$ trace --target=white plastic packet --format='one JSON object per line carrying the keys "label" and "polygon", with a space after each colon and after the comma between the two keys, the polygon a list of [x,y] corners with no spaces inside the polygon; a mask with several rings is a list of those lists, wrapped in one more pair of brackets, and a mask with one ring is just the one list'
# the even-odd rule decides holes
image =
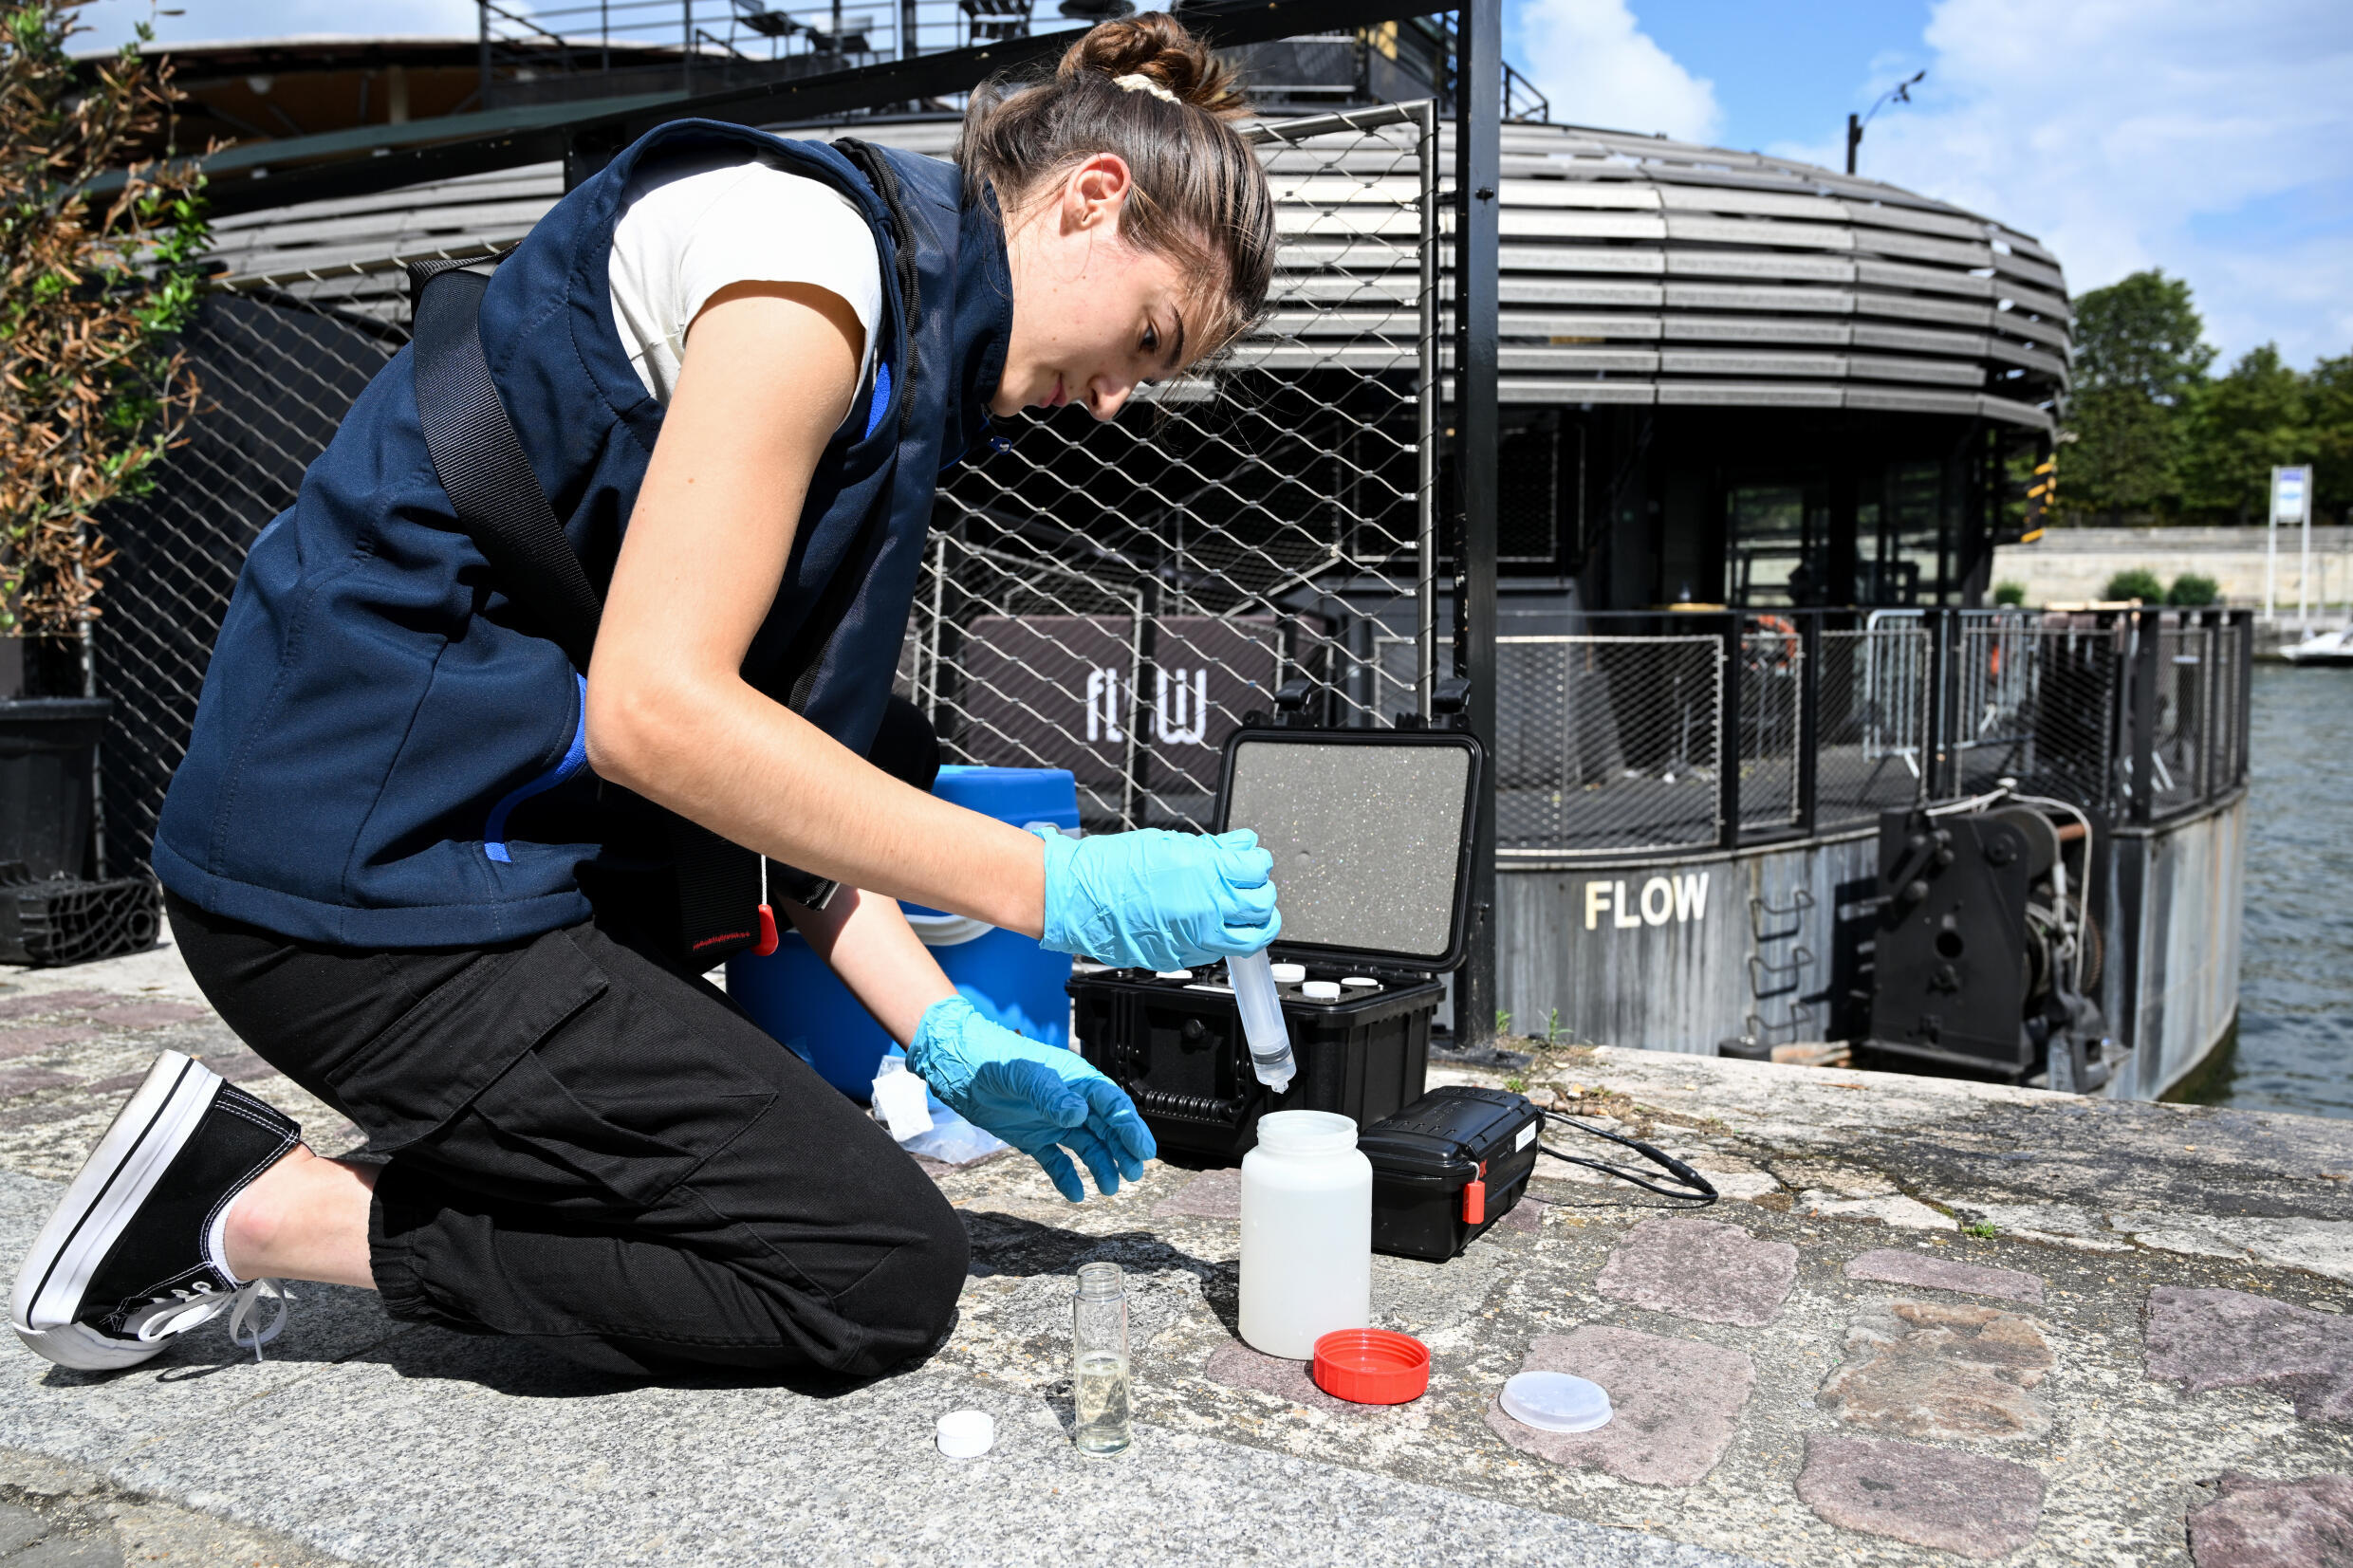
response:
{"label": "white plastic packet", "polygon": [[896,1053],[885,1054],[872,1085],[871,1099],[877,1115],[896,1140],[903,1144],[910,1138],[932,1131],[935,1124],[928,1108],[929,1091],[921,1079],[908,1072],[903,1057]]}
{"label": "white plastic packet", "polygon": [[877,1115],[897,1142],[913,1154],[956,1166],[982,1158],[1010,1146],[959,1116],[929,1092],[928,1085],[906,1069],[903,1054],[895,1049],[883,1058],[871,1095]]}

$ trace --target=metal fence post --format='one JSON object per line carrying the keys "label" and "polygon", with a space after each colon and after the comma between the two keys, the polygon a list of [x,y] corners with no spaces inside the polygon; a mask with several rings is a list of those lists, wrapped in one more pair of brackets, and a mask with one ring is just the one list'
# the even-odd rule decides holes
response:
{"label": "metal fence post", "polygon": [[2158,613],[2144,610],[2131,613],[2133,660],[2127,703],[2128,737],[2131,760],[2130,819],[2137,823],[2149,823],[2154,814],[2157,703],[2161,638],[2158,628]]}
{"label": "metal fence post", "polygon": [[1819,710],[1821,691],[1820,669],[1824,641],[1824,611],[1801,612],[1800,679],[1795,766],[1797,779],[1797,832],[1809,838],[1817,827]]}
{"label": "metal fence post", "polygon": [[1934,733],[1936,738],[1935,773],[1929,799],[1957,797],[1962,787],[1960,692],[1963,660],[1969,657],[1966,628],[1957,613],[1949,609],[1931,610],[1928,617],[1936,631],[1935,697]]}
{"label": "metal fence post", "polygon": [[1717,738],[1719,847],[1727,851],[1736,848],[1740,840],[1741,812],[1739,784],[1741,763],[1739,711],[1741,700],[1740,617],[1735,613],[1726,616],[1719,635],[1721,650],[1718,666],[1718,734]]}
{"label": "metal fence post", "polygon": [[[1501,0],[1473,0],[1458,11],[1455,289],[1457,316],[1456,383],[1457,501],[1464,517],[1457,586],[1459,669],[1468,681],[1471,729],[1492,750],[1496,738],[1496,634],[1500,128],[1502,81]],[[1463,1046],[1486,1045],[1495,1035],[1497,993],[1495,911],[1496,806],[1494,767],[1484,769],[1474,845],[1472,944],[1455,989],[1455,1039]]]}
{"label": "metal fence post", "polygon": [[1420,213],[1417,368],[1418,377],[1416,515],[1417,710],[1426,724],[1434,715],[1433,698],[1436,685],[1438,459],[1440,386],[1439,317],[1439,120],[1436,101],[1425,101],[1417,113]]}
{"label": "metal fence post", "polygon": [[2233,737],[2233,758],[2232,782],[2234,786],[2246,784],[2250,767],[2254,618],[2251,611],[2242,610],[2233,613],[2238,653],[2235,673],[2238,694]]}

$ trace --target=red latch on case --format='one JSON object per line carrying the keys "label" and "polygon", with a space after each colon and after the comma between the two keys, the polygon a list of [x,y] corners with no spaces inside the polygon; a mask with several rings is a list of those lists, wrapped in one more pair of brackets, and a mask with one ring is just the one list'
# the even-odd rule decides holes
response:
{"label": "red latch on case", "polygon": [[1463,1218],[1465,1224],[1474,1226],[1484,1224],[1486,1190],[1484,1179],[1486,1169],[1485,1161],[1480,1163],[1476,1178],[1467,1183],[1463,1190]]}

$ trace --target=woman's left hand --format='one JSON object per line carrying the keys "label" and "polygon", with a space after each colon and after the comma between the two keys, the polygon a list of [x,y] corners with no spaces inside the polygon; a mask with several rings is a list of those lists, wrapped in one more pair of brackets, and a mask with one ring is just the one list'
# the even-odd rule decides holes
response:
{"label": "woman's left hand", "polygon": [[1082,1202],[1084,1189],[1065,1149],[1078,1153],[1104,1196],[1118,1192],[1122,1175],[1132,1183],[1141,1178],[1142,1163],[1157,1154],[1156,1143],[1125,1093],[1074,1051],[1038,1044],[981,1016],[969,1001],[958,995],[932,1004],[906,1050],[908,1066],[956,1114],[1035,1158],[1065,1198]]}

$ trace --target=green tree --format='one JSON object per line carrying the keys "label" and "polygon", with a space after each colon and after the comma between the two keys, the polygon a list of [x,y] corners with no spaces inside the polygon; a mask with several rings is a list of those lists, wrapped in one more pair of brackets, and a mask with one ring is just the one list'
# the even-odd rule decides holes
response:
{"label": "green tree", "polygon": [[2177,506],[2186,409],[2200,390],[2215,352],[2203,341],[2203,326],[2187,282],[2148,269],[2081,296],[2076,303],[2073,387],[2059,460],[2059,507],[2070,517],[2148,511],[2172,512]]}
{"label": "green tree", "polygon": [[2275,344],[2266,344],[2244,354],[2228,374],[2208,383],[2191,398],[2182,468],[2182,499],[2184,509],[2243,524],[2259,523],[2266,517],[2271,468],[2310,458],[2313,436],[2308,412],[2307,378],[2285,362]]}
{"label": "green tree", "polygon": [[2353,513],[2353,354],[2319,360],[2307,379],[2307,406],[2310,431],[2310,458],[2314,464],[2315,517],[2346,522]]}
{"label": "green tree", "polygon": [[2075,384],[2079,389],[2115,387],[2131,388],[2151,402],[2177,407],[2203,382],[2216,352],[2203,341],[2203,324],[2187,282],[2154,269],[2132,274],[2116,284],[2085,293],[2075,303]]}

